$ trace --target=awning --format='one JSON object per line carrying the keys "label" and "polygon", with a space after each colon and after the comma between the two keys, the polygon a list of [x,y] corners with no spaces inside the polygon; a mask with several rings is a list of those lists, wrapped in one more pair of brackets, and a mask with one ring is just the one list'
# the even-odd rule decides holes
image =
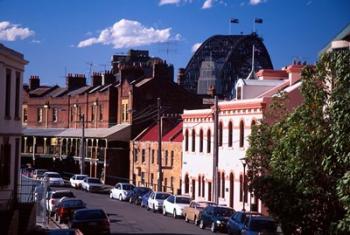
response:
{"label": "awning", "polygon": [[[131,124],[119,124],[113,126],[109,128],[85,128],[85,138],[96,138],[107,139],[111,141],[129,141],[131,134]],[[53,137],[79,138],[82,136],[82,128],[23,128],[23,136],[32,136]]]}

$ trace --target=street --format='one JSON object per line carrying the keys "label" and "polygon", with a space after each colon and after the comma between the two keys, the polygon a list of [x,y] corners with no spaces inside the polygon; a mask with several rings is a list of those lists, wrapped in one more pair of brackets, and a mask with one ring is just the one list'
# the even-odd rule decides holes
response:
{"label": "street", "polygon": [[209,228],[203,230],[191,223],[189,224],[185,222],[183,218],[174,219],[169,215],[165,217],[160,213],[154,213],[138,206],[114,199],[110,199],[108,194],[101,194],[89,193],[74,189],[71,189],[77,198],[81,199],[87,204],[87,208],[103,208],[109,216],[112,234],[186,234],[190,235],[203,234],[212,234]]}

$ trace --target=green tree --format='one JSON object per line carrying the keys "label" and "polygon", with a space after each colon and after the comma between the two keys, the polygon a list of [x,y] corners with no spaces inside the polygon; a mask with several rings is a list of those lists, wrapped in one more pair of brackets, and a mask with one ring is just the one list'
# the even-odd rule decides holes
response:
{"label": "green tree", "polygon": [[[321,57],[316,67],[310,66],[303,69],[302,76],[303,83],[301,91],[304,98],[303,104],[290,114],[279,112],[287,100],[283,95],[275,100],[270,108],[272,114],[259,125],[254,128],[250,137],[250,147],[247,152],[248,172],[248,179],[250,183],[250,188],[258,198],[260,198],[269,209],[271,214],[279,219],[286,234],[329,234],[335,231],[333,224],[337,224],[338,231],[349,231],[349,209],[350,205],[349,186],[350,138],[350,104],[349,52],[332,52]],[[327,85],[332,84],[332,91]],[[276,113],[283,114],[276,117]],[[271,120],[275,121],[272,125]]]}

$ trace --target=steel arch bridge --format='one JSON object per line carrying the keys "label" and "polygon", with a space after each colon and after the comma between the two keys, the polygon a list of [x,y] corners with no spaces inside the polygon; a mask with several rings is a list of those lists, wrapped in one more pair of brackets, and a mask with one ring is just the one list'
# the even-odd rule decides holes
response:
{"label": "steel arch bridge", "polygon": [[256,71],[263,68],[266,69],[274,69],[268,52],[261,38],[255,33],[248,35],[216,35],[211,37],[204,41],[194,54],[188,63],[185,69],[185,76],[182,84],[184,88],[194,93],[197,93],[197,85],[200,72],[200,68],[203,61],[209,58],[216,63],[221,63],[220,70],[217,79],[220,79],[222,84],[222,94],[218,94],[224,98],[231,98],[233,89],[238,78],[246,78],[251,71],[252,67],[252,52],[253,44],[255,47],[255,61],[254,66]]}

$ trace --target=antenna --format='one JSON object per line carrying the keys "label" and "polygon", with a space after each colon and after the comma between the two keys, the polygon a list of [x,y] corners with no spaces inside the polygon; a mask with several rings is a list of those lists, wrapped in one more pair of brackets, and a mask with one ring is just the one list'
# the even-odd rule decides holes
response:
{"label": "antenna", "polygon": [[173,40],[168,40],[170,41],[167,41],[161,44],[162,45],[166,48],[160,49],[158,50],[161,51],[162,51],[166,53],[166,60],[169,61],[169,54],[172,52],[176,53],[177,51],[177,49],[175,48],[171,48],[171,46],[172,46],[176,47],[177,45],[177,41]]}
{"label": "antenna", "polygon": [[92,70],[95,65],[93,62],[85,62],[89,67],[89,76],[90,78],[92,74]]}

